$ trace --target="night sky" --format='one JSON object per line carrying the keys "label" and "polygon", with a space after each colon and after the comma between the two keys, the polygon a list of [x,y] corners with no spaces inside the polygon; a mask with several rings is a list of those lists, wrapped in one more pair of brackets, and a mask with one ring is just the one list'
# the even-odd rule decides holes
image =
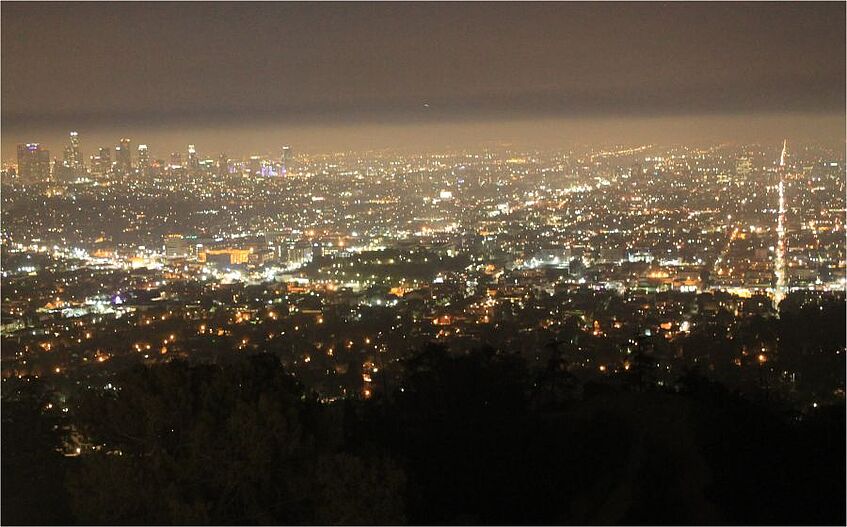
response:
{"label": "night sky", "polygon": [[8,160],[18,141],[43,141],[57,155],[69,129],[79,129],[89,153],[99,139],[110,146],[123,134],[156,150],[181,148],[188,142],[237,154],[290,142],[308,150],[502,141],[553,143],[561,141],[765,140],[783,136],[843,142],[845,107],[845,3],[712,4],[452,3],[56,3],[2,2],[2,157]]}

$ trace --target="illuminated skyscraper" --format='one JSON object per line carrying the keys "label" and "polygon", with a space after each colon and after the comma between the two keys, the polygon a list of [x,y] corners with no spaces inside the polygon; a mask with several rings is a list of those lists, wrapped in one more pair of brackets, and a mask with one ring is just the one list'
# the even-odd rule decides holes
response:
{"label": "illuminated skyscraper", "polygon": [[120,174],[124,174],[124,168],[123,164],[124,160],[124,152],[122,146],[119,144],[115,146],[115,160],[114,169],[115,173]]}
{"label": "illuminated skyscraper", "polygon": [[132,172],[132,168],[131,147],[131,143],[130,139],[122,138],[119,145],[115,146],[116,156],[116,171],[120,174],[126,175]]}
{"label": "illuminated skyscraper", "polygon": [[281,164],[282,162],[282,175],[286,175],[291,167],[292,169],[293,155],[292,148],[288,145],[284,145],[282,149]]}
{"label": "illuminated skyscraper", "polygon": [[26,144],[19,144],[17,149],[18,172],[20,181],[27,184],[48,181],[50,173],[50,162],[49,151],[45,149],[38,143],[30,143]]}
{"label": "illuminated skyscraper", "polygon": [[63,162],[64,166],[72,170],[74,166],[74,157],[73,150],[72,146],[65,146],[63,154]]}
{"label": "illuminated skyscraper", "polygon": [[82,176],[84,172],[84,162],[80,147],[79,135],[77,131],[70,131],[70,143],[68,155],[66,155],[69,167],[73,170],[75,176]]}
{"label": "illuminated skyscraper", "polygon": [[65,146],[63,153],[63,158],[61,162],[55,160],[53,164],[53,172],[52,179],[55,181],[71,181],[77,176],[73,167],[73,154],[71,146]]}
{"label": "illuminated skyscraper", "polygon": [[112,168],[111,153],[111,149],[107,147],[100,147],[97,156],[92,157],[91,161],[93,174],[101,177],[110,173]]}
{"label": "illuminated skyscraper", "polygon": [[196,151],[195,145],[191,144],[188,147],[188,166],[189,172],[193,174],[199,172],[199,160]]}
{"label": "illuminated skyscraper", "polygon": [[261,156],[255,155],[250,157],[248,165],[249,174],[254,176],[261,175],[261,167],[262,161]]}
{"label": "illuminated skyscraper", "polygon": [[182,157],[180,152],[172,152],[170,158],[170,169],[181,169],[183,166],[182,161]]}
{"label": "illuminated skyscraper", "polygon": [[142,174],[148,173],[150,166],[150,162],[148,148],[146,144],[140,144],[138,147],[138,167]]}
{"label": "illuminated skyscraper", "polygon": [[90,172],[92,176],[97,176],[101,175],[100,172],[100,159],[99,155],[92,155],[89,159]]}
{"label": "illuminated skyscraper", "polygon": [[229,172],[229,160],[226,154],[223,153],[219,155],[217,170],[218,168],[218,176],[222,177],[226,176]]}
{"label": "illuminated skyscraper", "polygon": [[64,179],[64,167],[63,163],[56,158],[53,158],[49,163],[49,181],[54,182],[59,181]]}

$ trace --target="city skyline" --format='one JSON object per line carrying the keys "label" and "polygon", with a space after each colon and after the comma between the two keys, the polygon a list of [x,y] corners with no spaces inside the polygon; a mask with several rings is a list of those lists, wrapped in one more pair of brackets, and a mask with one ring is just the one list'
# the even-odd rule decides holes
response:
{"label": "city skyline", "polygon": [[[755,144],[778,144],[787,136],[796,144],[819,144],[838,149],[844,142],[845,118],[835,117],[808,116],[800,127],[784,116],[771,115],[752,117],[689,117],[668,119],[658,118],[620,123],[619,119],[561,121],[555,120],[498,122],[490,123],[380,126],[354,125],[336,127],[329,131],[314,127],[287,129],[245,127],[243,133],[231,129],[209,130],[177,130],[164,134],[155,130],[132,130],[127,128],[111,131],[99,131],[90,135],[84,130],[71,129],[51,132],[45,139],[37,134],[23,134],[24,141],[3,140],[3,163],[12,164],[16,161],[16,152],[18,144],[39,143],[52,152],[51,157],[61,160],[61,150],[66,144],[69,131],[80,132],[89,148],[114,147],[122,137],[138,138],[160,157],[165,158],[170,152],[186,150],[188,144],[198,144],[208,157],[224,153],[241,158],[253,155],[270,155],[290,143],[297,144],[298,151],[311,154],[323,154],[336,151],[359,152],[386,150],[410,151],[421,150],[432,152],[512,145],[519,148],[568,149],[598,146],[652,144],[666,145]],[[144,140],[150,137],[159,142]]]}

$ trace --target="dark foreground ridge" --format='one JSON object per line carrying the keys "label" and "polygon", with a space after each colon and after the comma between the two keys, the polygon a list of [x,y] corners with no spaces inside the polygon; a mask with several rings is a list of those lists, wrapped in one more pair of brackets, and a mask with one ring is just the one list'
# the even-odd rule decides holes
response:
{"label": "dark foreground ridge", "polygon": [[[657,387],[637,372],[623,382],[578,383],[555,352],[543,367],[533,368],[513,354],[486,349],[456,355],[432,344],[405,363],[404,383],[370,399],[321,402],[288,374],[273,354],[260,354],[217,365],[176,362],[127,370],[114,379],[112,390],[88,391],[72,405],[74,418],[63,422],[40,412],[48,393],[38,381],[22,382],[14,393],[3,394],[3,524],[376,524],[419,523],[550,524],[843,524],[845,520],[844,403],[799,416],[736,394],[692,371],[671,386]],[[62,457],[56,450],[71,436],[91,453]]]}

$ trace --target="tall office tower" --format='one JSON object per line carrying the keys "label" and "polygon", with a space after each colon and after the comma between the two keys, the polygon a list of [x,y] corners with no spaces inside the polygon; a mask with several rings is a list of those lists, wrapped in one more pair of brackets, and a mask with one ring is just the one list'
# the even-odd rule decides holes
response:
{"label": "tall office tower", "polygon": [[180,152],[172,152],[170,158],[170,169],[180,169],[183,167],[182,162],[182,157]]}
{"label": "tall office tower", "polygon": [[254,176],[261,175],[261,156],[255,155],[250,157],[248,165],[249,174]]}
{"label": "tall office tower", "polygon": [[146,144],[140,144],[138,147],[138,167],[140,171],[143,175],[148,175],[150,167],[150,162],[148,148]]}
{"label": "tall office tower", "polygon": [[20,182],[25,184],[42,182],[48,180],[50,175],[50,162],[49,151],[45,149],[38,143],[29,143],[27,144],[19,144],[17,148],[18,173]]}
{"label": "tall office tower", "polygon": [[219,157],[218,162],[217,169],[219,177],[225,177],[229,172],[229,159],[225,153],[221,153]]}
{"label": "tall office tower", "polygon": [[75,177],[75,171],[73,167],[73,152],[71,146],[65,146],[63,153],[63,158],[61,162],[57,161],[54,162],[54,180],[59,181],[72,181]]}
{"label": "tall office tower", "polygon": [[123,157],[124,153],[121,145],[119,144],[115,146],[115,154],[114,173],[122,175],[127,174],[124,170],[123,163]]}
{"label": "tall office tower", "polygon": [[112,168],[111,159],[111,149],[104,147],[100,147],[97,155],[91,156],[90,160],[92,176],[103,177],[109,174]]}
{"label": "tall office tower", "polygon": [[99,149],[100,169],[100,175],[106,175],[110,173],[112,169],[111,149],[107,147],[102,147]]}
{"label": "tall office tower", "polygon": [[67,163],[54,157],[50,164],[50,182],[67,182],[73,180],[73,171]]}
{"label": "tall office tower", "polygon": [[195,145],[191,144],[188,147],[188,166],[189,172],[193,174],[199,172],[199,160],[196,151]]}
{"label": "tall office tower", "polygon": [[115,146],[116,169],[117,173],[124,175],[130,174],[132,170],[131,145],[130,139],[122,138],[119,145]]}
{"label": "tall office tower", "polygon": [[64,166],[68,168],[73,169],[75,165],[74,160],[73,146],[65,146],[63,153],[63,162]]}
{"label": "tall office tower", "polygon": [[291,148],[288,144],[282,147],[282,153],[281,160],[282,166],[281,175],[286,175],[292,167],[293,161],[293,153]]}
{"label": "tall office tower", "polygon": [[84,160],[81,152],[79,135],[77,131],[72,131],[69,133],[70,139],[70,148],[69,166],[73,171],[75,176],[79,177],[83,175],[85,171]]}
{"label": "tall office tower", "polygon": [[101,171],[100,166],[100,159],[99,155],[93,155],[89,157],[90,174],[93,176],[99,176]]}

